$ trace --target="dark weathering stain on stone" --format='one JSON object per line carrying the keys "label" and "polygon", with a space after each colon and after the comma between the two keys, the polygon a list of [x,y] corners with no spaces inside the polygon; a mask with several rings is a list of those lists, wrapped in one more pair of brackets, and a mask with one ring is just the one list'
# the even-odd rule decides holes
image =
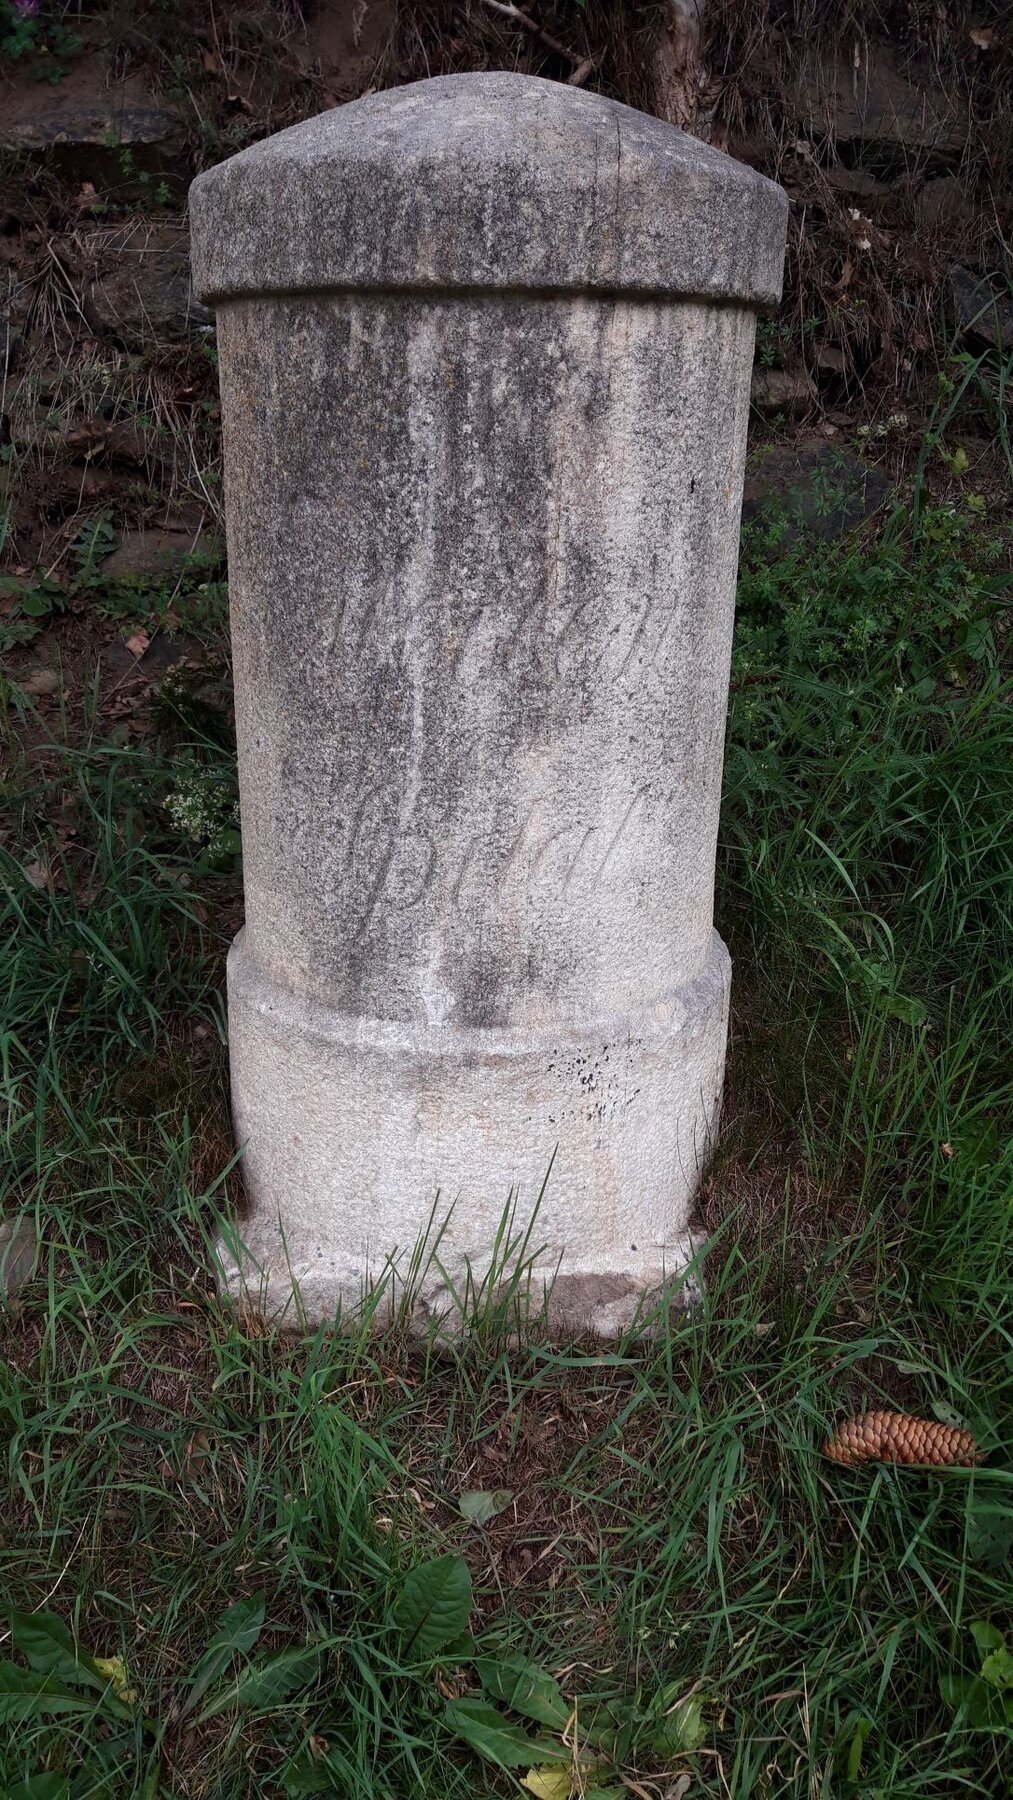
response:
{"label": "dark weathering stain on stone", "polygon": [[[722,729],[727,659],[709,667],[707,635],[715,570],[730,590],[734,558],[720,550],[740,396],[689,446],[695,477],[677,496],[667,475],[672,444],[696,415],[702,368],[751,327],[744,312],[673,304],[488,295],[475,301],[351,295],[248,300],[222,309],[221,327],[234,367],[225,420],[231,466],[245,468],[244,486],[229,495],[234,600],[257,714],[238,721],[263,747],[243,760],[250,930],[265,964],[347,1013],[482,1026],[511,1024],[519,1006],[582,989],[581,957],[606,951],[620,974],[656,964],[659,991],[670,981],[656,906],[638,943],[619,936],[612,880],[650,892],[660,862],[687,859],[685,881],[701,883],[700,918],[709,918],[708,855],[678,843],[638,756],[642,744],[678,786],[695,780],[714,748],[687,746],[683,723],[712,682],[715,738]],[[585,908],[577,942],[573,904]]]}

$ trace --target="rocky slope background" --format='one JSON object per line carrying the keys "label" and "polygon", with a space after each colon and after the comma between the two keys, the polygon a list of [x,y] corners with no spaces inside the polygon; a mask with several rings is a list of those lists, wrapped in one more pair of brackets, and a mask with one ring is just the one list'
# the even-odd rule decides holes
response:
{"label": "rocky slope background", "polygon": [[[220,572],[221,499],[214,323],[190,295],[185,195],[193,174],[265,134],[368,92],[428,75],[504,67],[597,89],[667,117],[782,181],[792,198],[786,297],[778,317],[760,322],[754,387],[756,446],[746,512],[774,493],[829,529],[859,518],[880,502],[905,459],[914,455],[955,371],[980,356],[993,387],[1013,349],[1013,280],[1009,251],[1013,28],[1002,0],[946,5],[922,0],[668,0],[661,6],[598,0],[239,0],[0,1],[0,568],[0,646],[16,655],[55,611],[83,617],[99,576],[107,615],[128,617],[131,586],[152,581],[193,589],[194,575]],[[982,376],[965,384],[935,476],[942,484],[971,459],[983,490],[1008,476],[1008,445],[995,442],[995,392],[978,407]]]}

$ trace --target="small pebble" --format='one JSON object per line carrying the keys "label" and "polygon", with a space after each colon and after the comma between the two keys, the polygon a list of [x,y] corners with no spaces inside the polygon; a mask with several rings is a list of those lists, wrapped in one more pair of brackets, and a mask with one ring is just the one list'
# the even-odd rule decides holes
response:
{"label": "small pebble", "polygon": [[22,685],[25,693],[32,696],[44,696],[56,693],[62,684],[58,671],[50,668],[41,668],[32,672],[25,680]]}

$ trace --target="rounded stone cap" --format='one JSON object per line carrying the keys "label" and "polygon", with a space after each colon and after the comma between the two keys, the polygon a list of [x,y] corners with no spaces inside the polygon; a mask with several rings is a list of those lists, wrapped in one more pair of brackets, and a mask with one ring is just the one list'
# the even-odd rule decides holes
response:
{"label": "rounded stone cap", "polygon": [[554,290],[728,299],[763,307],[780,299],[788,202],[784,190],[748,167],[647,114],[556,82],[509,73],[459,75],[426,80],[349,103],[273,136],[200,175],[190,189],[194,289],[202,301],[213,303],[234,296],[310,290]]}

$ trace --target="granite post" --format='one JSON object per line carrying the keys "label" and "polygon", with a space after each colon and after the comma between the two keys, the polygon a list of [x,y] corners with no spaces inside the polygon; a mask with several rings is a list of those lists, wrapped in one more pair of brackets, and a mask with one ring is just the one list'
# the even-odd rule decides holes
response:
{"label": "granite post", "polygon": [[[201,175],[191,190],[195,291],[217,310],[247,921],[228,958],[232,1102],[250,1202],[241,1279],[269,1312],[286,1307],[295,1281],[310,1319],[356,1304],[393,1253],[409,1254],[434,1209],[454,1210],[438,1256],[449,1276],[486,1268],[507,1199],[530,1211],[553,1161],[534,1234],[560,1317],[610,1336],[685,1262],[690,1202],[719,1119],[731,963],[713,927],[713,879],[755,309],[779,298],[787,200],[774,184],[676,129],[599,96],[511,73],[439,78],[369,97],[282,132]],[[444,1277],[434,1263],[423,1280],[422,1303],[445,1304]]]}

